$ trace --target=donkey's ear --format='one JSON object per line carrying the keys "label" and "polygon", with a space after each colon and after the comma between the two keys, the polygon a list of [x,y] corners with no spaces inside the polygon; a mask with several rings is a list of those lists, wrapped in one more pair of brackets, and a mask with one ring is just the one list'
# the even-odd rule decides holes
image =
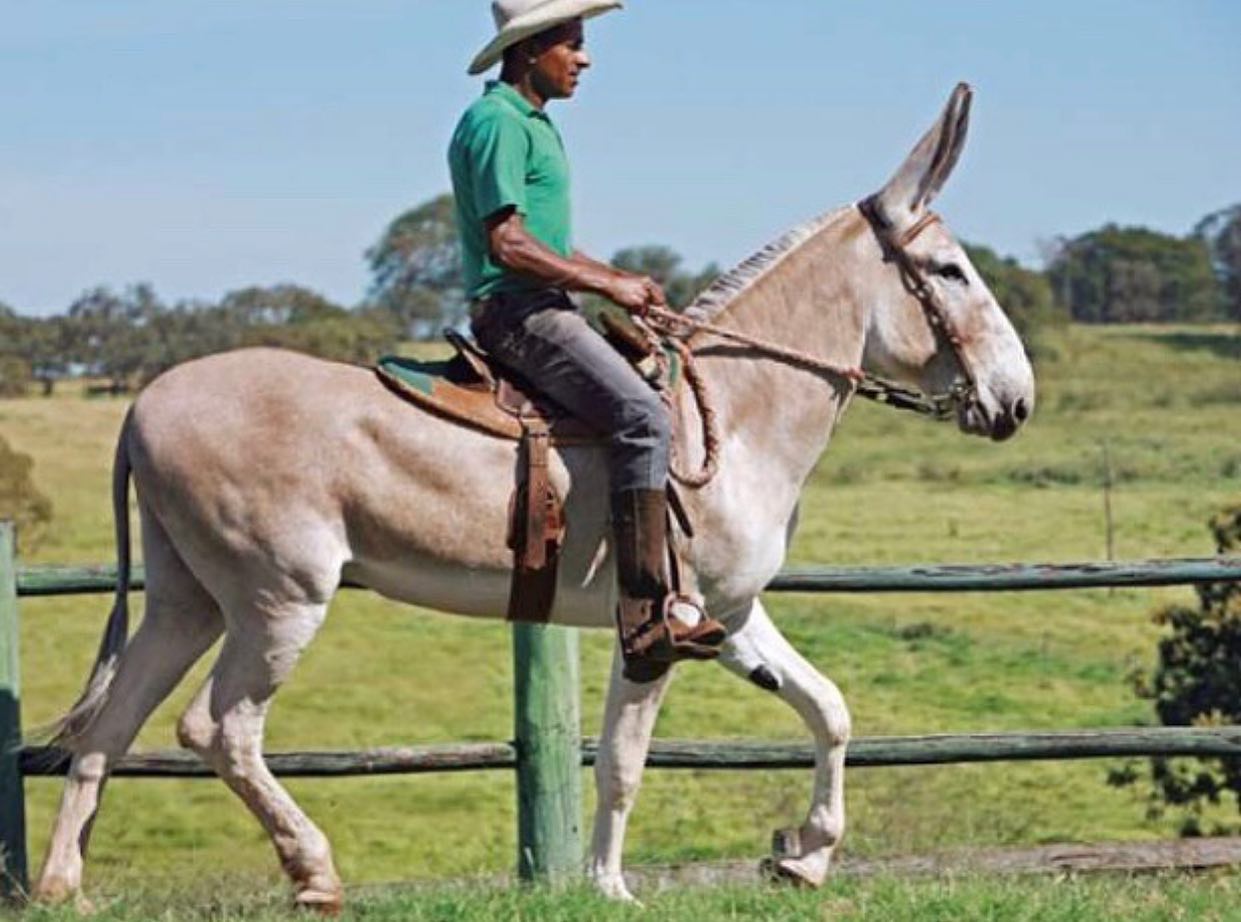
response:
{"label": "donkey's ear", "polygon": [[966,83],[960,83],[955,88],[940,118],[921,140],[895,175],[876,196],[883,213],[890,221],[899,222],[902,216],[916,215],[928,206],[946,182],[958,161],[966,141],[973,90]]}

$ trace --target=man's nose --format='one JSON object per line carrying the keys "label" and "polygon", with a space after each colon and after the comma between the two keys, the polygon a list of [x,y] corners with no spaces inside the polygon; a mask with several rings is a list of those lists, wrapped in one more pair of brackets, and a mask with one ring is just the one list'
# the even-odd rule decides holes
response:
{"label": "man's nose", "polygon": [[578,52],[577,62],[579,69],[586,69],[592,66],[592,61],[588,53],[584,51]]}

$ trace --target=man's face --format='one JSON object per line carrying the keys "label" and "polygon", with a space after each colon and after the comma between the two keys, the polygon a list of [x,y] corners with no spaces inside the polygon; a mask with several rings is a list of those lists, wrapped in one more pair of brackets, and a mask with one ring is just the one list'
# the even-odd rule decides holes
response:
{"label": "man's face", "polygon": [[559,26],[538,37],[535,42],[533,53],[535,57],[531,72],[534,90],[544,99],[566,99],[572,97],[576,89],[582,72],[592,65],[584,46],[584,30],[582,21],[578,19]]}

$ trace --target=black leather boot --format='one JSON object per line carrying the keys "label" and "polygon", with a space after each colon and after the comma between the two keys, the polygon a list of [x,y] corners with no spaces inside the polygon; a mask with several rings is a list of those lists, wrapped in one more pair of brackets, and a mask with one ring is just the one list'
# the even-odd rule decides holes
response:
{"label": "black leather boot", "polygon": [[665,575],[667,560],[667,497],[663,490],[630,490],[613,494],[612,506],[620,595],[617,618],[626,679],[640,683],[652,682],[664,675],[674,662],[686,659],[708,660],[717,657],[726,635],[725,626],[706,616],[692,628],[670,611],[677,599],[669,590]]}

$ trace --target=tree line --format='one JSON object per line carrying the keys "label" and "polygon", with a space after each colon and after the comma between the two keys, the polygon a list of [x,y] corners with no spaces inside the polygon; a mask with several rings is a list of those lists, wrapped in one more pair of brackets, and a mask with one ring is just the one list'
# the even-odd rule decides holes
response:
{"label": "tree line", "polygon": [[1073,239],[1053,242],[1046,274],[1057,300],[1076,321],[1089,323],[1178,322],[1184,323],[1241,320],[1241,203],[1205,216],[1188,236],[1180,238],[1141,228],[1122,228],[1111,224]]}
{"label": "tree line", "polygon": [[[365,253],[372,286],[360,304],[346,307],[296,283],[248,288],[229,293],[218,302],[163,302],[149,285],[139,284],[119,292],[102,287],[83,293],[61,316],[29,318],[0,303],[0,396],[20,395],[36,389],[50,395],[59,379],[83,374],[104,380],[104,387],[118,392],[141,385],[173,365],[199,356],[240,347],[262,345],[290,348],[342,361],[367,362],[411,339],[427,339],[464,320],[466,308],[452,197],[445,194],[399,214]],[[1030,269],[983,246],[967,246],[971,259],[1028,342],[1036,339],[1039,329],[1071,319],[1089,323],[1152,322],[1198,322],[1241,320],[1241,204],[1208,215],[1185,237],[1111,225],[1050,245],[1045,270]],[[678,253],[664,245],[628,247],[613,255],[612,262],[622,268],[651,275],[663,285],[674,308],[685,306],[720,273],[716,264],[690,270]]]}

